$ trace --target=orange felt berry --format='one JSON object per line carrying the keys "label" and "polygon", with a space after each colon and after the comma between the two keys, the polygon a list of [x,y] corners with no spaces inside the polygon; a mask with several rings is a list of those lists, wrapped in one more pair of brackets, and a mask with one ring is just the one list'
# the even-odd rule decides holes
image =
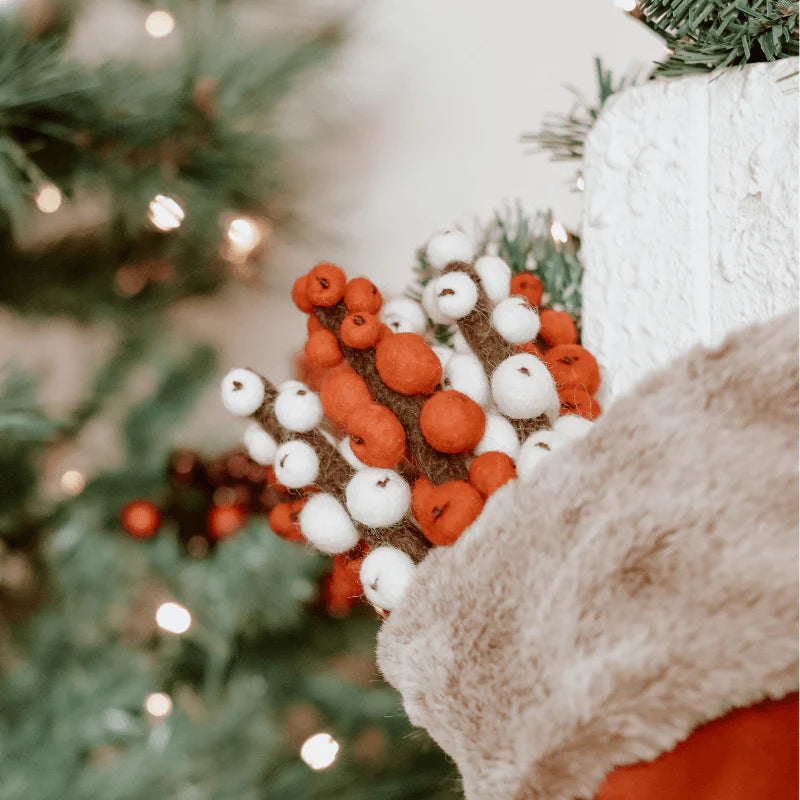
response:
{"label": "orange felt berry", "polygon": [[576,344],[578,335],[576,325],[567,311],[558,311],[549,309],[540,312],[540,323],[539,336],[550,346]]}
{"label": "orange felt berry", "polygon": [[511,280],[510,295],[520,295],[526,298],[532,307],[537,308],[541,303],[543,292],[543,285],[541,280],[535,275],[529,272],[524,272],[514,275]]}
{"label": "orange felt berry", "polygon": [[275,506],[269,513],[269,523],[271,530],[279,536],[289,541],[294,541],[298,542],[305,541],[300,529],[299,518],[299,514],[305,503],[305,498],[294,501],[281,503]]}
{"label": "orange felt berry", "polygon": [[305,353],[312,364],[321,367],[330,367],[335,366],[341,362],[343,358],[337,338],[329,331],[324,329],[316,331],[308,337],[305,347]]}
{"label": "orange felt berry", "polygon": [[371,394],[364,380],[348,365],[342,365],[327,375],[323,381],[320,390],[320,398],[325,413],[340,429],[345,427],[349,414],[357,407],[369,404],[372,400]]}
{"label": "orange felt berry", "polygon": [[420,428],[427,442],[437,451],[452,454],[467,452],[475,448],[483,436],[486,424],[485,414],[477,403],[467,396],[454,390],[436,392],[423,404],[419,418]]}
{"label": "orange felt berry", "polygon": [[381,324],[375,315],[367,312],[355,312],[347,315],[341,324],[340,335],[343,343],[348,346],[360,350],[374,346],[378,341],[380,334]]}
{"label": "orange felt berry", "polygon": [[589,393],[583,386],[573,386],[560,389],[558,393],[561,406],[559,415],[564,416],[570,414],[575,414],[591,420],[597,418],[602,412],[600,405]]}
{"label": "orange felt berry", "polygon": [[531,354],[535,356],[539,359],[543,361],[544,357],[541,351],[537,345],[533,342],[529,342],[524,344],[516,346],[514,349],[518,352],[522,352]]}
{"label": "orange felt berry", "polygon": [[316,332],[320,330],[325,330],[325,328],[315,315],[316,314],[312,313],[308,316],[307,323],[307,332],[309,336]]}
{"label": "orange felt berry", "polygon": [[472,486],[479,491],[485,499],[507,482],[516,477],[516,469],[513,461],[506,453],[491,451],[482,454],[474,459],[469,469],[469,480]]}
{"label": "orange felt berry", "polygon": [[314,267],[308,275],[306,287],[307,296],[313,305],[327,307],[335,305],[343,298],[346,282],[346,275],[338,266],[328,263],[322,263]]}
{"label": "orange felt berry", "polygon": [[394,413],[388,407],[373,402],[356,407],[349,415],[345,427],[350,437],[350,442],[353,453],[358,459],[368,466],[389,468],[394,466],[403,458],[406,448],[406,436],[402,425]]}
{"label": "orange felt berry", "polygon": [[596,392],[600,384],[600,374],[597,362],[593,355],[582,346],[576,344],[556,345],[546,352],[545,360],[558,388],[579,386],[585,388],[591,395]]}
{"label": "orange felt berry", "polygon": [[456,480],[434,487],[427,478],[421,477],[415,482],[412,492],[412,510],[425,535],[434,545],[441,546],[449,545],[456,541],[464,530],[477,518],[483,507],[484,501],[479,492],[465,481]]}
{"label": "orange felt berry", "polygon": [[440,360],[422,337],[417,334],[405,332],[383,337],[378,343],[375,354],[375,364],[381,379],[385,385],[397,392],[406,395],[427,394],[435,390],[442,378],[442,369]]}
{"label": "orange felt berry", "polygon": [[292,299],[299,310],[305,313],[311,313],[313,310],[313,305],[310,300],[307,293],[307,275],[302,275],[294,282],[291,294]]}
{"label": "orange felt berry", "polygon": [[344,301],[349,313],[361,312],[376,315],[382,306],[382,295],[375,285],[365,277],[358,277],[349,281],[344,291]]}

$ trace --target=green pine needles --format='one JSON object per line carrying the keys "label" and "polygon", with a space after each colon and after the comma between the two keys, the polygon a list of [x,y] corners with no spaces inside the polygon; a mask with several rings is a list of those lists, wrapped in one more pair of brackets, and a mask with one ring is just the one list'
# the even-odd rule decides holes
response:
{"label": "green pine needles", "polygon": [[735,65],[742,66],[748,63],[770,61],[798,55],[798,3],[789,0],[663,0],[637,0],[642,21],[662,37],[671,52],[665,60],[657,64],[655,71],[657,75],[675,76],[695,72],[704,72]]}

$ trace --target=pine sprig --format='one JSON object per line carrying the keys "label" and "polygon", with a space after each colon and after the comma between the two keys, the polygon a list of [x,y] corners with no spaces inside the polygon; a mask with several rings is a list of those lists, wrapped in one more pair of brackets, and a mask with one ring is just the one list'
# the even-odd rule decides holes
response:
{"label": "pine sprig", "polygon": [[730,66],[742,66],[748,63],[770,61],[798,55],[798,3],[789,0],[693,0],[639,0],[638,5],[642,21],[655,32],[663,37],[670,52],[668,58],[658,63],[654,75],[677,76],[695,72],[705,72]]}

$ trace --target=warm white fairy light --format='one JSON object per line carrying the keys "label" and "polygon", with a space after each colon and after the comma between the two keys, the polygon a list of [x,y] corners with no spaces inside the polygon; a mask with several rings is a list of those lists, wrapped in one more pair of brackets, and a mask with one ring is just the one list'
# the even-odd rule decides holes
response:
{"label": "warm white fairy light", "polygon": [[178,228],[181,224],[185,216],[184,210],[177,200],[166,195],[158,194],[151,202],[149,206],[148,217],[153,226],[162,231],[170,231]]}
{"label": "warm white fairy light", "polygon": [[163,629],[169,632],[177,634],[181,634],[187,631],[191,625],[192,620],[191,615],[185,607],[173,602],[166,602],[159,606],[156,613],[156,623]]}
{"label": "warm white fairy light", "polygon": [[637,4],[636,0],[614,0],[614,5],[624,11],[628,12],[632,12],[637,8]]}
{"label": "warm white fairy light", "polygon": [[173,30],[175,26],[175,22],[174,18],[169,12],[162,10],[153,10],[147,17],[145,23],[145,29],[148,34],[155,38],[162,38],[170,34]]}
{"label": "warm white fairy light", "polygon": [[60,482],[63,491],[67,494],[75,496],[81,493],[85,486],[85,478],[82,473],[77,470],[72,469],[66,471],[62,476]]}
{"label": "warm white fairy light", "polygon": [[320,732],[312,736],[305,741],[301,748],[300,755],[304,762],[310,767],[315,770],[321,770],[330,767],[336,759],[340,746],[338,742],[329,734],[324,732]]}
{"label": "warm white fairy light", "polygon": [[578,175],[576,182],[576,185],[577,189],[581,192],[585,190],[585,183],[584,179],[582,175]]}
{"label": "warm white fairy light", "polygon": [[568,240],[568,234],[563,224],[558,221],[554,221],[551,226],[550,233],[554,241],[562,243],[566,243]]}
{"label": "warm white fairy light", "polygon": [[34,198],[34,200],[39,210],[45,213],[54,213],[59,209],[62,203],[62,194],[58,187],[53,184],[44,184],[39,189]]}
{"label": "warm white fairy light", "polygon": [[168,694],[161,692],[156,692],[148,695],[145,700],[145,708],[148,713],[154,717],[162,718],[167,716],[171,713],[173,706],[172,700]]}
{"label": "warm white fairy light", "polygon": [[230,257],[234,260],[245,259],[258,247],[262,240],[263,235],[257,223],[251,219],[242,217],[233,219],[228,226],[226,233]]}

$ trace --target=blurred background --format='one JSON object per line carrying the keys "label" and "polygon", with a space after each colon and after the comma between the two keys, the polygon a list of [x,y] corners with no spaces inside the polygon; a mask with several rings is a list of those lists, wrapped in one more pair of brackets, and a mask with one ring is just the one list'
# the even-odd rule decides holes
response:
{"label": "blurred background", "polygon": [[307,332],[288,294],[294,279],[322,259],[337,262],[351,275],[366,274],[387,294],[401,293],[412,279],[416,251],[436,229],[457,224],[471,231],[518,201],[528,213],[550,209],[566,230],[580,232],[581,200],[575,165],[553,163],[522,137],[574,103],[566,85],[591,99],[597,95],[595,55],[617,75],[648,69],[664,52],[663,42],[610,0],[551,2],[282,2],[0,0],[0,546],[0,798],[169,798],[457,797],[458,781],[443,755],[405,721],[398,697],[377,678],[372,652],[377,621],[367,609],[354,609],[355,575],[269,533],[266,520],[276,491],[265,473],[237,450],[242,427],[219,408],[218,379],[231,365],[250,365],[277,382],[290,376]]}

